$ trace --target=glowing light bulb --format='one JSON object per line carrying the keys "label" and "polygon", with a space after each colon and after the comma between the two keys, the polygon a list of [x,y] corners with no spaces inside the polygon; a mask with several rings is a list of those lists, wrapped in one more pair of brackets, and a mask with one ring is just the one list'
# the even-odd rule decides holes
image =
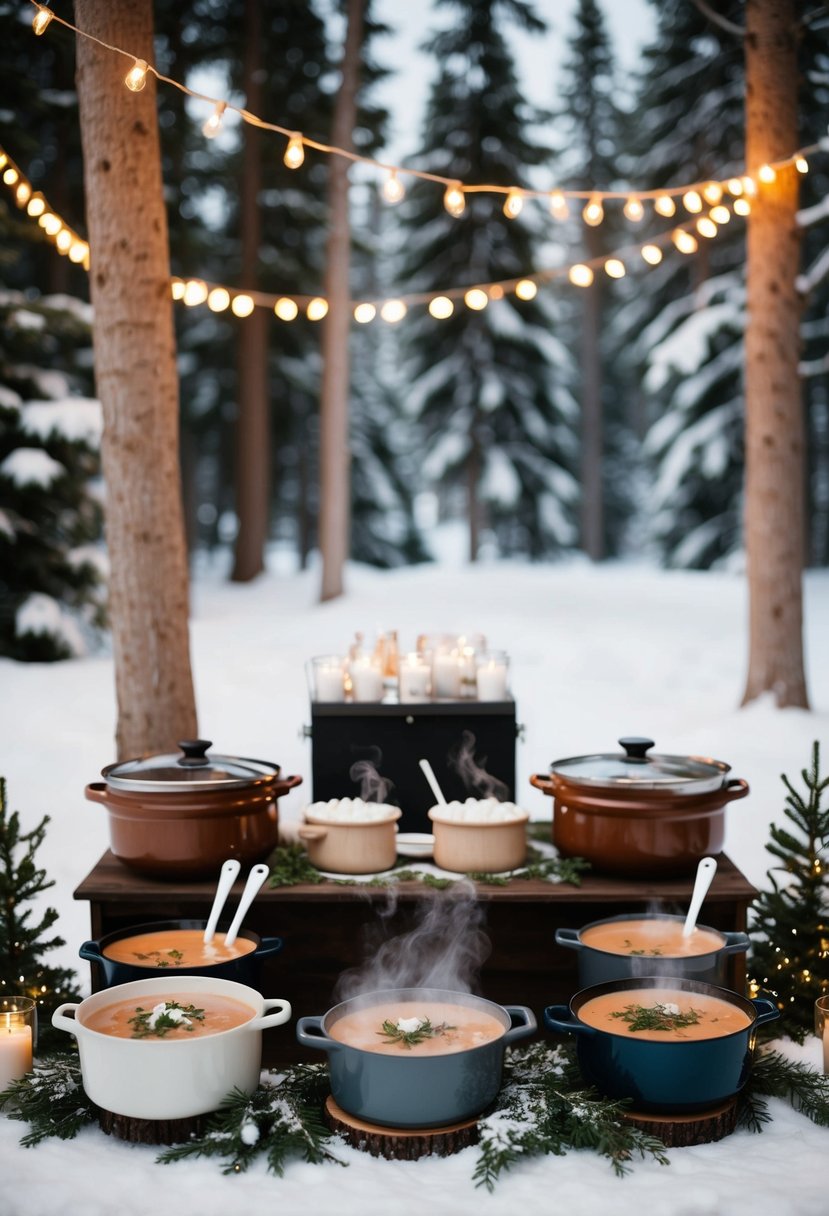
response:
{"label": "glowing light bulb", "polygon": [[70,261],[76,264],[82,263],[88,255],[88,247],[85,241],[79,240],[75,240],[70,246],[68,254]]}
{"label": "glowing light bulb", "polygon": [[38,5],[32,23],[33,32],[39,36],[43,34],[51,23],[54,15],[50,10]]}
{"label": "glowing light bulb", "polygon": [[53,213],[47,211],[39,217],[38,222],[39,224],[49,236],[55,236],[63,226],[60,218]]}
{"label": "glowing light bulb", "polygon": [[30,199],[27,206],[27,214],[34,218],[40,216],[45,212],[46,208],[45,200],[39,195],[33,195]]}
{"label": "glowing light bulb", "polygon": [[443,200],[444,206],[448,213],[456,218],[460,217],[463,213],[465,209],[465,196],[460,182],[456,182],[449,185],[445,191]]}
{"label": "glowing light bulb", "polygon": [[569,213],[569,209],[568,204],[564,195],[561,191],[553,191],[550,196],[549,205],[550,213],[555,219],[562,220],[568,217]]}
{"label": "glowing light bulb", "polygon": [[148,70],[148,63],[142,59],[136,58],[133,65],[128,72],[125,78],[124,83],[131,91],[136,92],[140,91],[145,87]]}
{"label": "glowing light bulb", "polygon": [[749,175],[744,175],[742,178],[743,190],[745,194],[751,197],[755,196],[757,193],[757,185],[753,178]]}
{"label": "glowing light bulb", "polygon": [[721,204],[711,208],[710,213],[710,218],[716,223],[720,225],[728,223],[731,217],[731,214],[727,206]]}
{"label": "glowing light bulb", "polygon": [[230,294],[224,287],[216,287],[211,290],[207,297],[207,304],[210,310],[216,312],[220,312],[226,310],[230,303]]}
{"label": "glowing light bulb", "polygon": [[663,256],[661,249],[657,246],[653,244],[645,244],[641,250],[641,255],[646,262],[651,265],[657,265],[662,260]]}
{"label": "glowing light bulb", "polygon": [[758,179],[765,184],[770,184],[775,181],[777,175],[775,170],[771,165],[766,163],[760,166],[757,175]]}
{"label": "glowing light bulb", "polygon": [[214,111],[208,118],[203,125],[202,132],[205,137],[209,139],[215,138],[221,128],[223,115],[227,105],[223,100],[216,103]]}
{"label": "glowing light bulb", "polygon": [[405,194],[405,188],[398,178],[396,170],[391,170],[388,177],[383,184],[381,192],[385,201],[391,204],[395,204],[401,201]]}
{"label": "glowing light bulb", "polygon": [[582,219],[590,226],[597,226],[602,223],[604,216],[604,212],[601,200],[595,197],[588,201],[582,212]]}
{"label": "glowing light bulb", "polygon": [[620,259],[610,258],[604,264],[604,269],[608,276],[618,279],[625,276],[626,271],[623,263]]}
{"label": "glowing light bulb", "polygon": [[624,216],[631,222],[640,222],[644,216],[644,208],[641,202],[638,198],[632,196],[627,201],[623,209]]}
{"label": "glowing light bulb", "polygon": [[737,177],[731,177],[727,183],[727,188],[730,194],[734,196],[740,196],[743,192],[743,182],[741,178]]}
{"label": "glowing light bulb", "polygon": [[171,295],[174,300],[179,300],[183,299],[186,285],[180,278],[173,278],[171,282]]}
{"label": "glowing light bulb", "polygon": [[750,202],[747,198],[741,197],[734,200],[733,205],[734,213],[744,217],[749,215],[751,211],[751,206]]}
{"label": "glowing light bulb", "polygon": [[674,215],[676,211],[676,205],[673,199],[670,195],[659,195],[654,202],[654,208],[656,212],[664,217],[670,217]]}
{"label": "glowing light bulb", "polygon": [[701,197],[697,191],[691,190],[684,194],[682,200],[684,206],[687,211],[691,213],[697,213],[701,211],[703,205]]}
{"label": "glowing light bulb", "polygon": [[288,322],[293,321],[297,316],[299,311],[298,306],[294,300],[286,297],[282,297],[275,302],[274,309],[275,315],[281,320]]}
{"label": "glowing light bulb", "polygon": [[32,189],[29,183],[25,181],[20,181],[16,188],[15,195],[17,201],[20,206],[25,205],[29,200],[32,194]]}
{"label": "glowing light bulb", "polygon": [[429,312],[435,319],[445,319],[452,315],[454,311],[454,304],[451,299],[445,296],[437,296],[430,301],[428,307]]}
{"label": "glowing light bulb", "polygon": [[381,308],[380,313],[382,319],[388,323],[393,324],[397,323],[403,319],[407,312],[407,306],[401,299],[390,299],[385,301]]}
{"label": "glowing light bulb", "polygon": [[5,168],[8,163],[8,156],[4,152],[0,152],[0,169]]}
{"label": "glowing light bulb", "polygon": [[704,237],[710,239],[716,236],[718,231],[717,224],[709,217],[705,216],[698,219],[696,223],[697,231]]}
{"label": "glowing light bulb", "polygon": [[586,287],[591,285],[594,277],[592,269],[588,266],[584,264],[574,264],[569,271],[569,278],[570,282],[577,286]]}
{"label": "glowing light bulb", "polygon": [[522,212],[524,201],[524,196],[519,190],[511,189],[507,196],[503,206],[503,212],[506,217],[510,219],[515,219]]}
{"label": "glowing light bulb", "polygon": [[532,300],[537,294],[538,288],[536,283],[529,279],[522,279],[517,282],[515,288],[515,293],[518,298],[525,301]]}
{"label": "glowing light bulb", "polygon": [[357,305],[354,310],[354,317],[357,322],[361,324],[366,324],[372,321],[376,315],[376,307],[371,303],[365,302]]}
{"label": "glowing light bulb", "polygon": [[17,182],[19,177],[18,171],[13,166],[9,166],[3,173],[3,181],[5,185],[12,186]]}
{"label": "glowing light bulb", "polygon": [[505,294],[504,289],[500,284],[492,284],[488,289],[488,296],[491,301],[497,301],[503,299]]}
{"label": "glowing light bulb", "polygon": [[676,229],[671,235],[671,239],[679,252],[687,254],[695,252],[698,247],[698,243],[692,234],[683,229]]}
{"label": "glowing light bulb", "polygon": [[236,317],[243,318],[248,316],[253,312],[255,305],[253,298],[247,294],[243,293],[233,297],[231,304],[231,310]]}
{"label": "glowing light bulb", "polygon": [[703,187],[702,194],[703,198],[710,204],[714,205],[720,202],[723,192],[722,186],[718,182],[710,181]]}
{"label": "glowing light bulb", "polygon": [[182,295],[183,303],[188,306],[196,306],[200,305],[206,301],[208,293],[208,289],[205,283],[200,280],[188,280],[185,284],[185,289]]}
{"label": "glowing light bulb", "polygon": [[474,311],[480,311],[486,308],[489,302],[489,298],[486,292],[479,288],[472,288],[465,293],[464,297],[464,301],[468,308]]}
{"label": "glowing light bulb", "polygon": [[807,174],[809,171],[809,166],[807,160],[801,156],[795,158],[794,164],[797,171],[802,174]]}
{"label": "glowing light bulb", "polygon": [[314,321],[318,321],[324,318],[328,312],[328,302],[324,298],[316,297],[310,300],[306,308],[306,315],[309,320]]}
{"label": "glowing light bulb", "polygon": [[293,170],[297,169],[304,163],[305,155],[301,133],[294,133],[289,139],[283,158],[284,165]]}
{"label": "glowing light bulb", "polygon": [[73,240],[72,234],[68,230],[64,228],[56,235],[56,246],[61,253],[67,253],[71,247]]}

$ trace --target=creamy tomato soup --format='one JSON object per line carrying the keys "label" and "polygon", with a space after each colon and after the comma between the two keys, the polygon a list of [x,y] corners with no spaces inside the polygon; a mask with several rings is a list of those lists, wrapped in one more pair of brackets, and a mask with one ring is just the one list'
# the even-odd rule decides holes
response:
{"label": "creamy tomato soup", "polygon": [[172,992],[112,1002],[83,1015],[82,1024],[92,1030],[115,1037],[153,1041],[186,1039],[219,1033],[249,1021],[255,1016],[255,1010],[243,1002],[219,994]]}
{"label": "creamy tomato soup", "polygon": [[230,947],[225,946],[222,937],[215,937],[206,945],[203,940],[203,929],[167,929],[132,935],[108,944],[103,950],[104,956],[114,961],[152,969],[171,970],[184,967],[190,968],[208,966],[230,961],[255,950],[255,942],[247,938],[238,937]]}
{"label": "creamy tomato soup", "polygon": [[723,944],[721,937],[711,931],[697,927],[685,938],[682,932],[684,922],[657,918],[632,918],[627,920],[595,925],[582,931],[579,936],[585,946],[619,955],[654,957],[684,957],[707,954],[721,949]]}
{"label": "creamy tomato soup", "polygon": [[506,1032],[503,1023],[493,1016],[469,1006],[437,1001],[390,1001],[386,1003],[373,1005],[345,1015],[334,1023],[328,1032],[331,1037],[350,1046],[383,1054],[413,1056],[429,1056],[453,1053],[476,1047],[500,1037]]}
{"label": "creamy tomato soup", "polygon": [[748,1027],[752,1020],[743,1009],[727,1001],[705,994],[669,988],[648,987],[604,993],[585,1002],[577,1013],[582,1021],[603,1031],[654,1041],[679,1041],[708,1039],[728,1035]]}

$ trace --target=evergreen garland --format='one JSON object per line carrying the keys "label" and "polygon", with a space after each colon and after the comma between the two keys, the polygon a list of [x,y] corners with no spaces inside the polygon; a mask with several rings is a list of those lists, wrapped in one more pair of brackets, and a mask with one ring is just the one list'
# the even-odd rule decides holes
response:
{"label": "evergreen garland", "polygon": [[[810,769],[800,772],[808,794],[799,793],[784,774],[781,778],[787,790],[784,812],[792,827],[771,825],[767,851],[781,863],[767,873],[769,889],[762,892],[752,907],[752,945],[749,971],[753,986],[771,994],[785,1016],[787,1034],[801,1042],[813,1028],[815,998],[829,993],[829,879],[827,875],[827,848],[829,844],[829,807],[821,807],[821,798],[829,782],[829,777],[819,777],[819,743],[814,741]],[[782,873],[785,877],[779,882],[774,872]]]}

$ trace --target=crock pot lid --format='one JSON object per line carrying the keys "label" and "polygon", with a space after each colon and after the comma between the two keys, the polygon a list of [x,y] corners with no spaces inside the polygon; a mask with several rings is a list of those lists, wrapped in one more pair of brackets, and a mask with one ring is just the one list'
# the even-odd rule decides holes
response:
{"label": "crock pot lid", "polygon": [[264,761],[221,755],[205,755],[213,743],[206,740],[187,740],[179,742],[180,753],[150,755],[111,765],[102,771],[102,775],[113,788],[140,790],[187,790],[219,787],[225,789],[249,786],[274,777],[279,772],[279,766]]}
{"label": "crock pot lid", "polygon": [[652,740],[642,737],[623,737],[618,740],[625,752],[588,755],[555,760],[549,770],[576,784],[603,786],[614,785],[625,788],[664,789],[674,792],[702,792],[720,785],[730,766],[720,761],[702,757],[658,754],[654,755],[645,754],[655,745]]}

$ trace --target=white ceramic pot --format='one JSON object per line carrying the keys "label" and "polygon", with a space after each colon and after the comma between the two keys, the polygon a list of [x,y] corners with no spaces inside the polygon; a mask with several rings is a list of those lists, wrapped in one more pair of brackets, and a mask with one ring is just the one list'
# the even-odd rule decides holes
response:
{"label": "white ceramic pot", "polygon": [[434,835],[433,857],[436,865],[451,872],[466,873],[470,872],[499,873],[519,868],[525,864],[527,853],[526,825],[529,819],[528,811],[506,819],[458,819],[444,808],[436,805],[427,814],[432,823]]}
{"label": "white ceramic pot", "polygon": [[394,865],[397,854],[397,821],[401,816],[401,810],[390,805],[385,807],[384,817],[363,820],[356,818],[339,818],[334,814],[317,813],[310,808],[305,812],[305,823],[298,831],[299,838],[305,843],[311,863],[320,870],[345,874],[370,874],[388,870]]}
{"label": "white ceramic pot", "polygon": [[[292,1006],[282,999],[265,1000],[257,990],[235,982],[206,977],[169,975],[162,978],[135,981],[100,991],[78,1003],[64,1003],[53,1013],[52,1024],[77,1038],[85,1093],[97,1106],[121,1116],[146,1119],[178,1119],[214,1111],[234,1088],[253,1093],[260,1080],[263,1030],[289,1021]],[[255,1013],[251,1020],[229,1030],[187,1039],[127,1039],[101,1033],[84,1025],[84,1018],[106,1005],[134,997],[137,1004],[147,1007],[172,990],[191,997],[194,1005],[210,994],[226,996],[250,1006]]]}

